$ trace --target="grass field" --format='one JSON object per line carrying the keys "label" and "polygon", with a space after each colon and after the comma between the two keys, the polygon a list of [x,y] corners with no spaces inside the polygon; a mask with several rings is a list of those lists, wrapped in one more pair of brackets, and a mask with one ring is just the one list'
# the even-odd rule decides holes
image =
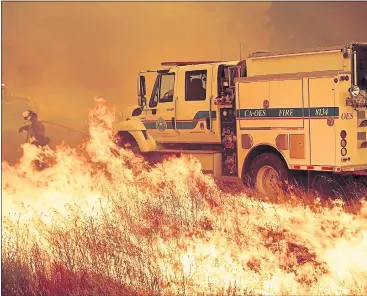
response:
{"label": "grass field", "polygon": [[[78,150],[64,146],[54,150],[41,150],[25,144],[23,158],[15,165],[2,164],[2,179],[3,221],[2,228],[2,295],[367,295],[367,205],[363,198],[367,196],[363,183],[350,183],[345,189],[351,196],[347,203],[336,200],[320,199],[316,193],[307,193],[295,188],[287,196],[280,193],[277,200],[266,200],[240,188],[216,183],[201,173],[199,162],[190,157],[170,158],[152,168],[144,160],[128,151],[121,150],[119,156],[113,155],[111,137],[112,115],[105,105],[99,103],[90,115],[91,140]],[[52,160],[52,166],[39,170],[34,169],[33,162],[36,158]]]}

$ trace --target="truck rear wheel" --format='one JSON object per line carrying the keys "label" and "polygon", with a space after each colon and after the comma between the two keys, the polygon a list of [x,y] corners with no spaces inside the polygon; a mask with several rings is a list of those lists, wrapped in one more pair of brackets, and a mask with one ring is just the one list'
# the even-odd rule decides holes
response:
{"label": "truck rear wheel", "polygon": [[256,157],[252,163],[248,174],[250,178],[250,183],[259,193],[267,196],[271,198],[276,198],[279,194],[280,191],[284,190],[284,185],[288,180],[289,176],[288,171],[282,160],[276,155],[272,153],[263,153]]}

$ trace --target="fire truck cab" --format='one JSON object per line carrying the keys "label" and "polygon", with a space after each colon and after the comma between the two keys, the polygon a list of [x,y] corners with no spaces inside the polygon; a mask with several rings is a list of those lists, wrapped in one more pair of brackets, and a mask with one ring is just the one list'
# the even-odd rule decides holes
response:
{"label": "fire truck cab", "polygon": [[[245,61],[162,62],[162,69],[140,72],[138,76],[138,106],[129,109],[123,121],[116,126],[116,133],[136,146],[143,152],[153,151],[191,154],[200,160],[203,172],[218,177],[234,177],[247,180],[262,193],[269,194],[283,181],[289,179],[293,170],[324,171],[339,173],[365,174],[367,169],[367,112],[367,43],[350,43],[342,46],[268,53],[264,52],[251,54]],[[155,73],[157,77],[151,94],[147,97],[145,77],[146,73]]]}

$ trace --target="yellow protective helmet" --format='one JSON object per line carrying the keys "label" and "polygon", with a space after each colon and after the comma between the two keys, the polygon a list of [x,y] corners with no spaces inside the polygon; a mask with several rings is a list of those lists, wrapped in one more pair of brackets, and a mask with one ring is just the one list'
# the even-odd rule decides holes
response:
{"label": "yellow protective helmet", "polygon": [[38,115],[37,114],[30,110],[26,110],[28,111],[24,111],[22,114],[23,117],[26,122],[30,120],[34,115]]}

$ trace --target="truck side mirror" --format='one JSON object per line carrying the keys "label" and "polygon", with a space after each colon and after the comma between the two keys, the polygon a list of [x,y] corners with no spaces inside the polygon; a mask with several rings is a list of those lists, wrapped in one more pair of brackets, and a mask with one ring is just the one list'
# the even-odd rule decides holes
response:
{"label": "truck side mirror", "polygon": [[138,94],[142,97],[145,97],[146,93],[146,87],[145,76],[140,76],[139,79],[140,84],[139,91],[140,93]]}
{"label": "truck side mirror", "polygon": [[145,97],[146,93],[146,89],[145,76],[139,76],[138,96],[138,104],[140,107],[144,107],[146,104],[146,99]]}

